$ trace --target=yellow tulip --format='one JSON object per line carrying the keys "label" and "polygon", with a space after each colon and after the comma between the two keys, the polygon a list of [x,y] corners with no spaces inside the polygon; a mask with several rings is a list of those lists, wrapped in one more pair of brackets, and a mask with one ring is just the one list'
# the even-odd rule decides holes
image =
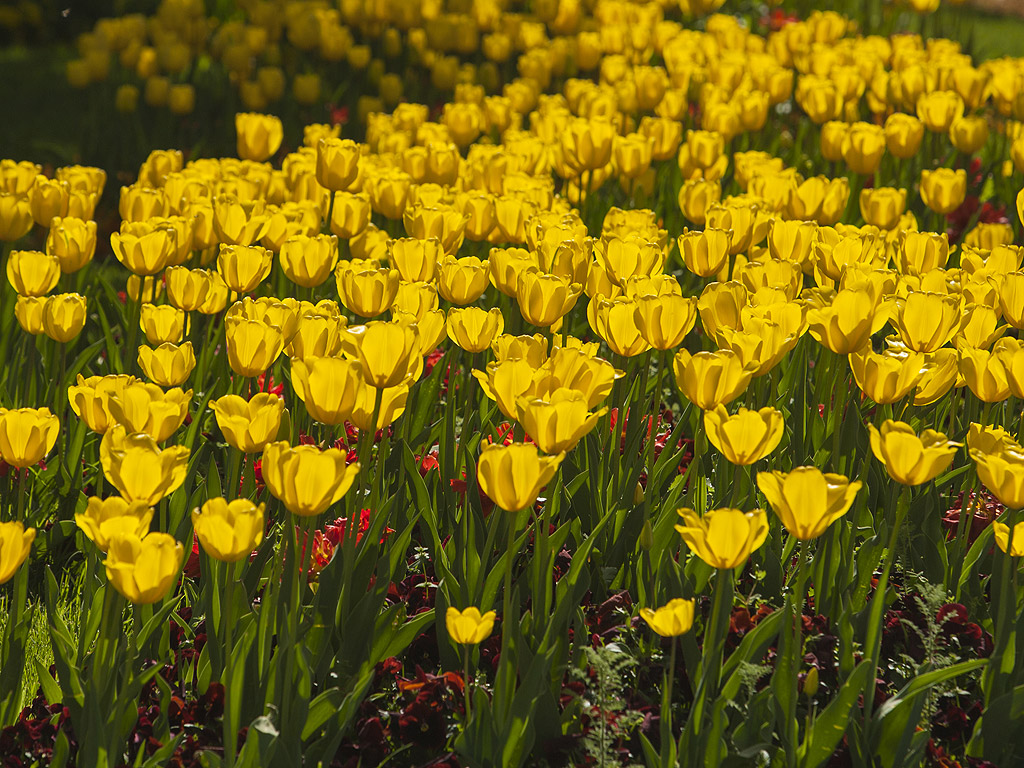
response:
{"label": "yellow tulip", "polygon": [[47,297],[32,297],[18,296],[15,305],[15,316],[22,329],[29,334],[37,336],[44,333],[45,329],[43,323],[43,309],[47,301]]}
{"label": "yellow tulip", "polygon": [[829,526],[849,510],[857,492],[863,485],[860,481],[850,482],[844,475],[824,473],[817,467],[797,467],[788,473],[776,471],[757,473],[757,485],[789,533],[799,540],[809,540],[821,536]]}
{"label": "yellow tulip", "polygon": [[502,509],[511,512],[516,512],[533,506],[542,488],[550,482],[564,457],[564,453],[542,458],[535,446],[522,443],[513,443],[507,446],[488,444],[483,447],[477,466],[477,475],[482,491]]}
{"label": "yellow tulip", "polygon": [[706,286],[698,299],[697,306],[704,332],[711,338],[720,339],[720,331],[725,328],[738,329],[741,325],[741,311],[748,303],[748,291],[738,280],[723,283],[713,282]]}
{"label": "yellow tulip", "polygon": [[749,465],[765,457],[776,449],[782,438],[785,426],[782,413],[773,407],[766,407],[759,410],[749,410],[741,407],[735,415],[729,415],[724,406],[720,405],[713,410],[709,410],[704,413],[704,425],[709,441],[732,463],[738,465]]}
{"label": "yellow tulip", "polygon": [[582,292],[582,285],[572,282],[570,278],[543,273],[535,270],[525,270],[518,275],[516,295],[521,314],[529,324],[539,327],[549,327],[558,321],[573,308]]}
{"label": "yellow tulip", "polygon": [[138,350],[138,362],[145,376],[161,387],[178,387],[188,379],[196,365],[196,361],[191,341],[179,345],[168,343],[163,343],[155,349],[145,346],[140,346]]}
{"label": "yellow tulip", "polygon": [[734,508],[722,508],[709,511],[702,516],[691,508],[677,510],[684,524],[674,526],[690,549],[702,560],[715,569],[732,569],[744,564],[752,552],[760,547],[767,538],[768,530],[767,514],[761,508],[748,513]]}
{"label": "yellow tulip", "polygon": [[103,552],[107,552],[112,538],[120,533],[130,533],[141,538],[148,533],[154,512],[153,508],[144,502],[130,502],[119,496],[113,496],[106,499],[89,497],[86,510],[82,513],[76,513],[75,518],[76,526]]}
{"label": "yellow tulip", "polygon": [[400,280],[398,270],[372,267],[359,269],[340,263],[336,272],[336,280],[339,293],[344,306],[359,316],[366,318],[376,317],[390,308],[397,294]]}
{"label": "yellow tulip", "polygon": [[237,375],[250,378],[255,377],[266,371],[276,360],[283,349],[284,343],[283,334],[279,328],[259,321],[240,318],[230,318],[226,323],[226,340],[229,366]]}
{"label": "yellow tulip", "polygon": [[418,356],[419,346],[416,329],[395,323],[373,322],[366,325],[357,350],[358,359],[362,364],[364,380],[370,385],[379,389],[392,387],[403,381],[412,366],[414,356]]}
{"label": "yellow tulip", "polygon": [[977,449],[971,450],[970,454],[975,463],[979,479],[998,500],[1010,509],[1021,509],[1024,505],[1024,456],[1018,446],[1004,446],[990,453],[986,453]]}
{"label": "yellow tulip", "polygon": [[11,251],[6,264],[6,274],[11,285],[20,296],[35,297],[44,296],[56,286],[61,274],[60,263],[56,256],[37,251]]}
{"label": "yellow tulip", "polygon": [[1016,523],[1013,528],[1012,539],[1010,535],[1011,531],[1008,525],[998,521],[993,521],[994,536],[996,543],[1000,550],[1014,557],[1020,557],[1024,556],[1024,521]]}
{"label": "yellow tulip", "polygon": [[446,629],[453,642],[463,645],[477,645],[491,635],[496,614],[493,610],[483,614],[475,607],[470,607],[461,612],[453,606],[449,606],[446,613]]}
{"label": "yellow tulip", "polygon": [[918,384],[924,373],[925,358],[923,354],[911,352],[901,357],[891,354],[880,354],[873,351],[869,343],[861,349],[849,354],[849,361],[856,383],[863,393],[876,403],[883,404],[891,404],[908,395]]}
{"label": "yellow tulip", "polygon": [[194,530],[205,552],[214,559],[225,562],[236,562],[249,556],[262,540],[264,533],[264,504],[256,505],[248,499],[236,499],[229,502],[224,497],[215,497],[206,501],[201,508],[193,509],[191,516]]}
{"label": "yellow tulip", "polygon": [[838,291],[828,306],[808,309],[807,318],[810,334],[825,347],[840,355],[850,354],[864,347],[868,341],[873,329],[876,304],[874,297],[867,289],[847,289]]}
{"label": "yellow tulip", "polygon": [[392,264],[398,271],[402,280],[406,282],[431,282],[436,274],[438,264],[444,255],[440,240],[436,237],[424,238],[407,237],[388,241],[387,246],[388,257]]}
{"label": "yellow tulip", "polygon": [[361,146],[350,139],[341,139],[333,138],[323,138],[317,143],[316,160],[316,177],[319,184],[326,189],[333,192],[348,190],[359,174],[359,163],[361,155]]}
{"label": "yellow tulip", "polygon": [[177,255],[177,231],[171,227],[157,227],[157,228],[138,234],[127,231],[111,233],[110,239],[113,252],[120,262],[133,273],[140,276],[155,275],[171,264],[172,259]]}
{"label": "yellow tulip", "polygon": [[111,426],[117,423],[109,409],[109,398],[122,394],[125,388],[136,381],[134,377],[126,375],[95,376],[87,378],[78,373],[77,383],[68,388],[68,399],[74,413],[85,422],[90,430],[102,434]]}
{"label": "yellow tulip", "polygon": [[270,115],[251,113],[239,113],[234,116],[237,140],[236,145],[238,157],[242,159],[262,162],[274,155],[280,146],[283,139],[283,126],[280,118]]}
{"label": "yellow tulip", "polygon": [[327,280],[336,266],[338,259],[337,237],[333,235],[297,235],[284,241],[280,248],[279,263],[286,277],[297,285],[308,288],[319,286]]}
{"label": "yellow tulip", "polygon": [[146,433],[158,443],[165,441],[181,426],[188,413],[188,407],[192,397],[192,389],[186,392],[176,387],[165,392],[158,385],[141,382],[133,382],[119,392],[110,396],[107,405],[113,418],[124,427],[128,433]]}
{"label": "yellow tulip", "polygon": [[898,300],[893,322],[905,346],[917,352],[932,353],[949,342],[958,329],[961,322],[961,300],[954,296],[922,291],[913,291],[903,300]]}
{"label": "yellow tulip", "polygon": [[59,343],[66,343],[71,341],[79,335],[84,327],[86,320],[87,298],[76,293],[50,295],[42,306],[42,320],[44,333],[50,338]]}
{"label": "yellow tulip", "polygon": [[485,371],[474,369],[472,372],[488,399],[495,401],[506,418],[517,421],[519,417],[518,412],[518,402],[520,397],[532,392],[535,388],[536,369],[527,359],[514,358],[488,364]]}
{"label": "yellow tulip", "polygon": [[473,303],[482,295],[488,284],[490,270],[487,262],[471,256],[459,259],[448,254],[438,265],[437,282],[438,291],[445,300],[457,305],[462,306]]}
{"label": "yellow tulip", "polygon": [[966,194],[966,172],[962,169],[954,170],[947,168],[939,168],[932,170],[922,170],[920,182],[920,191],[922,199],[927,207],[938,214],[945,215],[957,209],[964,201]]}
{"label": "yellow tulip", "polygon": [[178,576],[184,556],[184,547],[169,534],[153,532],[141,538],[133,534],[120,533],[111,539],[104,564],[107,577],[113,587],[130,602],[137,604],[150,604],[161,600],[173,586]]}
{"label": "yellow tulip", "polygon": [[36,465],[53,449],[60,429],[59,419],[46,408],[36,408],[0,409],[0,459],[7,464],[19,469]]}
{"label": "yellow tulip", "polygon": [[127,501],[141,501],[152,507],[180,486],[185,479],[190,451],[186,446],[174,446],[161,450],[154,439],[146,434],[126,434],[124,428],[118,425],[107,430],[100,445],[100,457],[102,469],[107,479]]}
{"label": "yellow tulip", "polygon": [[663,637],[674,637],[687,633],[693,626],[695,601],[677,598],[670,601],[666,605],[654,610],[645,607],[640,609],[639,615],[651,628],[654,632]]}
{"label": "yellow tulip", "polygon": [[[361,379],[358,381],[356,399],[349,420],[362,432],[381,430],[394,422],[404,413],[409,393],[409,385],[413,377],[410,375],[394,386],[378,389]],[[380,406],[376,422],[373,421],[373,412],[378,392],[380,396]]]}
{"label": "yellow tulip", "polygon": [[184,311],[168,305],[157,305],[146,303],[141,306],[140,321],[140,327],[144,332],[150,345],[158,345],[166,343],[176,344],[181,341],[188,325],[188,316]]}
{"label": "yellow tulip", "polygon": [[308,357],[304,359],[293,358],[291,366],[293,386],[297,397],[304,402],[307,411],[314,420],[324,424],[337,425],[350,418],[362,380],[361,366],[358,361],[328,357]]}
{"label": "yellow tulip", "polygon": [[322,451],[315,446],[310,445],[290,446],[287,441],[269,443],[263,451],[262,472],[269,492],[281,501],[291,513],[301,516],[318,516],[340,500],[350,488],[360,468],[359,462],[347,464],[347,452],[333,448]]}
{"label": "yellow tulip", "polygon": [[217,270],[230,290],[244,294],[254,291],[269,274],[272,268],[273,256],[272,252],[260,246],[221,244],[217,261]]}
{"label": "yellow tulip", "polygon": [[588,304],[587,313],[590,326],[608,345],[616,353],[625,357],[634,357],[649,350],[650,346],[641,333],[637,321],[637,302],[624,297],[607,300],[597,296]]}
{"label": "yellow tulip", "polygon": [[507,360],[524,359],[534,368],[538,368],[544,363],[548,356],[548,339],[540,334],[514,336],[502,333],[491,342],[491,350],[496,362],[500,363]]}
{"label": "yellow tulip", "polygon": [[20,521],[0,523],[0,584],[4,584],[11,579],[27,558],[36,534],[36,529],[32,528],[25,529]]}
{"label": "yellow tulip", "polygon": [[681,344],[683,339],[695,325],[697,314],[697,297],[684,297],[672,294],[666,294],[659,296],[641,296],[636,301],[635,320],[643,338],[652,348],[663,351],[677,347]]}
{"label": "yellow tulip", "polygon": [[927,405],[935,402],[946,394],[953,386],[958,384],[959,371],[958,364],[958,356],[956,350],[948,348],[941,348],[935,352],[924,356],[924,365],[921,378],[918,383],[913,402],[915,406]]}
{"label": "yellow tulip", "polygon": [[869,434],[872,451],[878,460],[882,462],[891,478],[904,485],[915,486],[930,481],[949,466],[957,449],[961,444],[949,441],[944,434],[927,428],[918,436],[910,425],[902,422],[885,419],[880,430],[869,424]]}
{"label": "yellow tulip", "polygon": [[692,354],[684,349],[675,355],[673,365],[677,385],[684,396],[704,411],[712,410],[732,401],[745,391],[752,377],[752,370],[744,367],[739,355],[729,349]]}
{"label": "yellow tulip", "polygon": [[999,286],[999,307],[1006,322],[1018,329],[1024,329],[1024,271],[1016,271],[1003,276]]}
{"label": "yellow tulip", "polygon": [[494,308],[487,310],[476,307],[459,308],[455,307],[448,311],[446,327],[448,337],[460,347],[472,354],[482,352],[488,348],[494,339],[500,335],[504,328],[504,319],[500,309]]}
{"label": "yellow tulip", "polygon": [[601,416],[607,412],[606,408],[594,413],[589,412],[585,395],[578,391],[566,388],[557,388],[543,399],[523,397],[518,400],[517,407],[520,422],[533,441],[544,453],[555,454],[569,451],[588,433],[593,430]]}
{"label": "yellow tulip", "polygon": [[1010,396],[1011,390],[1008,373],[1003,362],[1003,357],[987,350],[962,345],[958,350],[960,374],[974,395],[983,402],[990,403],[1001,402]]}
{"label": "yellow tulip", "polygon": [[214,410],[217,423],[226,440],[232,447],[245,453],[260,453],[268,443],[276,439],[286,413],[283,400],[275,394],[262,392],[253,396],[248,402],[238,395],[226,395],[210,402],[210,408]]}

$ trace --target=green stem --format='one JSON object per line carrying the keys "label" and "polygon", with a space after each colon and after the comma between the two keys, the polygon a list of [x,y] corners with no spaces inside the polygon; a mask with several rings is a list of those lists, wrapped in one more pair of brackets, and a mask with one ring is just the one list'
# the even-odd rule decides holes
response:
{"label": "green stem", "polygon": [[790,694],[785,727],[788,733],[786,748],[787,763],[791,766],[796,766],[796,749],[798,741],[798,725],[796,711],[797,700],[799,695],[799,677],[802,655],[802,613],[805,593],[808,541],[801,541],[794,589],[790,596],[794,606],[793,623],[786,629],[792,633],[789,651],[791,655],[790,664],[792,675],[790,680],[783,683],[790,686]]}
{"label": "green stem", "polygon": [[678,636],[673,636],[671,640],[671,647],[669,663],[665,672],[664,695],[661,716],[662,720],[661,735],[661,757],[663,766],[668,766],[670,762],[667,750],[674,739],[672,729],[672,713],[673,687],[676,670],[676,664],[678,641]]}
{"label": "green stem", "polygon": [[895,517],[890,530],[887,549],[883,569],[870,605],[867,641],[864,646],[865,658],[872,664],[872,673],[868,677],[868,683],[864,695],[865,721],[870,717],[874,698],[874,689],[881,638],[881,625],[889,576],[894,562],[899,532],[910,505],[911,491],[910,486],[902,486],[896,506]]}
{"label": "green stem", "polygon": [[[724,642],[730,616],[734,589],[733,570],[719,568],[717,572],[713,597],[712,609],[706,629],[701,676],[690,717],[689,728],[695,737],[699,736],[703,728],[704,715],[708,701],[718,694],[724,651]],[[693,761],[699,762],[698,755],[703,753],[698,739],[693,744],[698,750],[692,755]]]}
{"label": "green stem", "polygon": [[[233,630],[233,605],[234,585],[232,581],[232,564],[224,562],[223,569],[226,577],[223,584],[224,593],[222,600],[221,618],[223,622],[224,652],[224,670],[222,682],[224,693],[224,709],[222,720],[225,761],[226,768],[232,768],[235,761],[237,746],[237,721],[234,711],[239,708],[240,702],[236,702],[232,684]],[[221,569],[217,568],[215,572],[219,575]]]}
{"label": "green stem", "polygon": [[464,731],[471,719],[472,686],[470,680],[470,646],[464,643],[463,648],[464,663],[465,707],[466,714],[464,726]]}

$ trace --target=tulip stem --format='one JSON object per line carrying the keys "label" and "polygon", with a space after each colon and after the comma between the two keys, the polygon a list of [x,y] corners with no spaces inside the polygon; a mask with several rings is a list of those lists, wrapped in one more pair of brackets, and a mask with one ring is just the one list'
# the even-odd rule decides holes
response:
{"label": "tulip stem", "polygon": [[381,408],[383,392],[380,388],[374,387],[374,405],[369,429],[360,431],[357,457],[361,465],[359,476],[359,487],[355,505],[356,509],[349,522],[350,526],[350,534],[354,537],[358,523],[356,519],[361,511],[364,500],[367,474],[371,470],[372,460],[372,445]]}
{"label": "tulip stem", "polygon": [[669,663],[664,672],[663,694],[661,716],[661,765],[666,766],[671,765],[668,749],[670,744],[673,740],[672,725],[672,707],[673,685],[675,676],[678,641],[678,636],[674,635],[671,638],[671,647]]}
{"label": "tulip stem", "polygon": [[231,670],[233,651],[232,625],[233,621],[232,603],[234,592],[234,585],[232,581],[232,563],[225,562],[217,566],[223,565],[224,575],[221,617],[224,624],[223,634],[225,655],[223,676],[224,708],[222,719],[225,761],[226,768],[232,768],[235,761],[237,745],[237,730],[235,711],[238,707],[233,694]]}
{"label": "tulip stem", "polygon": [[471,718],[471,711],[472,689],[470,675],[470,644],[463,644],[464,670],[464,684],[465,690],[464,695],[466,716],[463,728],[467,727]]}
{"label": "tulip stem", "polygon": [[516,513],[508,513],[508,535],[505,567],[502,622],[502,657],[506,653],[508,646],[511,617],[512,570],[515,557],[514,547],[515,543]]}
{"label": "tulip stem", "polygon": [[14,470],[18,475],[17,493],[18,505],[18,509],[16,521],[26,524],[25,515],[25,510],[27,503],[27,495],[26,486],[29,469],[25,468],[15,468]]}
{"label": "tulip stem", "polygon": [[228,471],[226,479],[227,485],[225,489],[225,497],[230,500],[240,497],[239,491],[241,471],[242,456],[242,452],[232,447],[229,447],[229,456]]}
{"label": "tulip stem", "polygon": [[[703,660],[701,675],[695,696],[688,726],[694,737],[699,737],[702,730],[705,708],[709,698],[717,695],[724,651],[724,641],[730,615],[734,590],[733,569],[719,568],[716,576],[711,614],[705,628],[705,642],[702,650]],[[703,754],[703,749],[699,747],[700,739],[693,744],[697,749],[693,756],[695,764],[700,762],[697,756]]]}
{"label": "tulip stem", "polygon": [[895,516],[890,531],[883,569],[875,590],[870,607],[867,641],[864,646],[866,659],[872,666],[872,673],[868,677],[868,686],[864,693],[865,722],[870,718],[873,702],[878,657],[880,650],[882,616],[884,609],[888,580],[894,561],[899,532],[910,505],[911,490],[909,486],[902,486],[896,505]]}
{"label": "tulip stem", "polygon": [[788,651],[790,655],[791,679],[783,683],[790,686],[790,693],[785,728],[787,733],[786,746],[787,758],[790,765],[795,765],[796,759],[795,751],[798,741],[798,726],[796,707],[799,694],[799,682],[800,666],[799,661],[802,657],[802,615],[805,593],[808,542],[805,540],[800,542],[795,586],[791,596],[794,612],[792,624],[787,629],[791,634],[791,642]]}

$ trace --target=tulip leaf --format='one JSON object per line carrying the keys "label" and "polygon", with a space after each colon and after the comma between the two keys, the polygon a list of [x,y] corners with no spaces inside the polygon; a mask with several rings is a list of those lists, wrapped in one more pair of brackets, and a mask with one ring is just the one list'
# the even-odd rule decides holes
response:
{"label": "tulip leaf", "polygon": [[844,735],[851,721],[851,712],[874,670],[870,662],[862,661],[845,681],[834,698],[814,720],[814,725],[805,736],[805,740],[798,750],[800,756],[802,768],[817,768],[827,762],[833,755],[837,746]]}
{"label": "tulip leaf", "polygon": [[991,546],[990,540],[993,536],[994,530],[992,526],[988,524],[978,536],[970,548],[962,563],[956,590],[956,600],[960,600],[961,592],[970,579],[974,577],[979,560],[986,554]]}

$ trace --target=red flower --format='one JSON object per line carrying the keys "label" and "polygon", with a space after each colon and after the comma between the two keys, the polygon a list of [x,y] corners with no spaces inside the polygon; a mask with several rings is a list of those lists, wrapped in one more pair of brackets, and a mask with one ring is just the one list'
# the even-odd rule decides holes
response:
{"label": "red flower", "polygon": [[275,394],[283,399],[283,392],[284,390],[283,383],[276,383],[272,375],[265,372],[257,376],[258,391]]}

